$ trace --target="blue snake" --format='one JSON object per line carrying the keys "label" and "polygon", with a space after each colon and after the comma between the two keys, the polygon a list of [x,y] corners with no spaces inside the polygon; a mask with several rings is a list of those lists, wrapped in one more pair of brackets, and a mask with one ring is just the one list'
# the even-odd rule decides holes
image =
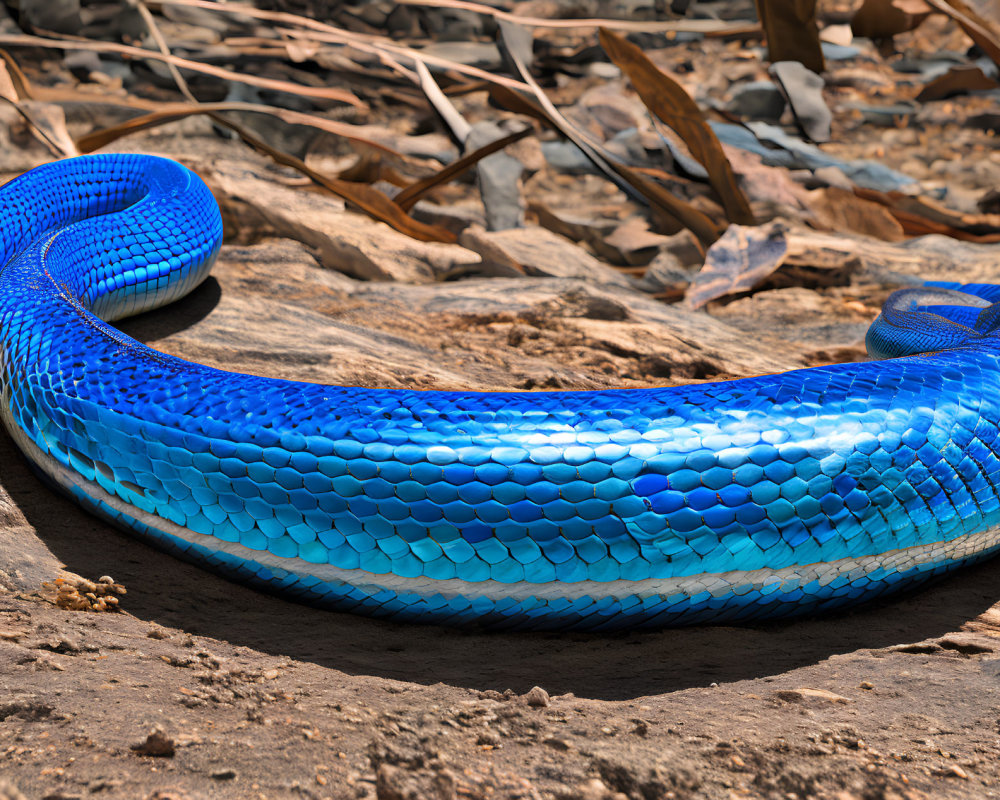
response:
{"label": "blue snake", "polygon": [[99,155],[65,160],[34,169],[0,188],[0,414],[9,433],[37,472],[88,510],[194,563],[301,601],[383,617],[491,627],[600,629],[770,618],[849,604],[918,582],[994,553],[1000,545],[1000,338],[1000,286],[931,286],[893,294],[868,335],[869,350],[877,360],[683,387],[581,392],[486,393],[326,386],[225,372],[160,354],[106,323],[174,301],[203,281],[219,249],[223,230],[217,205],[201,179],[174,161],[139,155]]}

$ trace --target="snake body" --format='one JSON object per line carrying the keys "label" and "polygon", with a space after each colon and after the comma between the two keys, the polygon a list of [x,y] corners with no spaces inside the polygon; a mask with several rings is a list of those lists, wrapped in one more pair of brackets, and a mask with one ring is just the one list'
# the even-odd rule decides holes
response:
{"label": "snake body", "polygon": [[927,288],[894,295],[869,334],[869,348],[880,360],[684,387],[586,392],[485,393],[325,386],[224,372],[158,353],[115,330],[106,322],[171,302],[203,281],[221,243],[221,220],[211,193],[193,173],[169,160],[137,155],[101,155],[66,160],[34,169],[0,188],[0,344],[3,422],[35,469],[87,509],[199,565],[306,602],[401,619],[520,628],[602,628],[774,617],[861,601],[992,554],[1000,547],[1000,348],[993,333],[1000,287]]}

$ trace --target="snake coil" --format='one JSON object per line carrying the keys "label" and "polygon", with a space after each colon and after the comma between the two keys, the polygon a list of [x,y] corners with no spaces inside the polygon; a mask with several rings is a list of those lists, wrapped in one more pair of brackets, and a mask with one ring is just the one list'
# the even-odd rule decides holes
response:
{"label": "snake coil", "polygon": [[157,353],[108,326],[109,321],[175,301],[202,281],[219,249],[222,231],[218,208],[203,182],[177,163],[143,155],[100,155],[66,160],[32,170],[0,189],[0,417],[34,468],[87,509],[192,562],[308,602],[395,618],[521,628],[602,628],[772,617],[861,601],[994,553],[1000,544],[1000,363],[996,327],[1000,286],[922,288],[894,294],[868,335],[869,350],[881,360],[685,387],[589,392],[486,393],[371,389],[307,384],[225,372]]}

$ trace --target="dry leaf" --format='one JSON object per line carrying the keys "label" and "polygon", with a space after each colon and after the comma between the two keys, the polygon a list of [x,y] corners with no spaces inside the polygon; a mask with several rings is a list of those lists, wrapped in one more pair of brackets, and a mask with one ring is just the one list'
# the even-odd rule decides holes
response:
{"label": "dry leaf", "polygon": [[[94,102],[99,102],[141,109],[154,108],[153,112],[86,135],[77,139],[77,146],[84,152],[91,152],[125,135],[161,125],[193,115],[229,111],[259,113],[276,117],[289,124],[309,126],[344,138],[354,143],[378,150],[401,160],[406,160],[405,156],[392,148],[358,132],[358,127],[317,116],[267,105],[252,103],[230,102],[192,104],[188,103],[153,103],[115,98],[96,98]],[[81,93],[75,92],[58,94],[60,100],[66,102],[80,102]],[[40,99],[58,96],[40,91]]]}
{"label": "dry leaf", "polygon": [[649,110],[677,133],[687,145],[692,155],[707,169],[710,183],[721,199],[729,221],[741,224],[754,224],[753,214],[716,136],[706,122],[699,108],[683,88],[653,64],[638,47],[606,29],[601,29],[599,36],[601,44],[613,62],[622,69]]}
{"label": "dry leaf", "polygon": [[892,242],[902,241],[905,237],[903,228],[886,208],[876,203],[860,198],[851,191],[837,187],[829,187],[809,192],[807,203],[820,227],[835,232],[848,231]]}
{"label": "dry leaf", "polygon": [[89,152],[131,133],[195,114],[207,114],[219,124],[232,129],[248,145],[268,155],[276,161],[301,172],[318,184],[353,204],[374,218],[384,222],[399,231],[422,241],[455,242],[455,236],[442,226],[426,224],[415,220],[384,194],[370,186],[329,177],[312,169],[299,159],[274,148],[245,128],[213,111],[216,106],[229,104],[212,104],[190,105],[178,104],[174,109],[149,115],[81,137],[77,144],[82,151]]}
{"label": "dry leaf", "polygon": [[851,21],[851,28],[855,35],[878,39],[889,38],[897,34],[913,30],[923,22],[932,11],[924,0],[865,0]]}
{"label": "dry leaf", "polygon": [[971,65],[961,65],[950,68],[948,72],[927,83],[915,99],[921,102],[927,102],[944,99],[974,91],[989,91],[1000,87],[1000,83],[993,79],[986,76],[979,67]]}
{"label": "dry leaf", "polygon": [[884,192],[856,187],[854,191],[860,197],[885,206],[902,227],[907,236],[918,236],[935,233],[966,241],[989,243],[1000,241],[1000,214],[967,214],[951,210],[937,204],[925,197],[914,197],[898,192]]}
{"label": "dry leaf", "polygon": [[[690,204],[673,196],[662,187],[630,168],[618,163],[580,133],[555,107],[531,76],[524,64],[519,61],[515,55],[507,51],[509,56],[539,103],[534,104],[522,97],[516,103],[521,107],[527,106],[533,108],[532,114],[543,118],[582,150],[600,170],[627,193],[645,200],[658,212],[661,223],[667,233],[675,233],[685,227],[690,229],[704,243],[709,244],[718,238],[718,231],[714,222],[706,215]],[[511,24],[500,20],[500,30]]]}
{"label": "dry leaf", "polygon": [[785,227],[778,222],[769,226],[755,227],[731,225],[720,239],[708,249],[704,266],[694,278],[686,294],[685,302],[689,308],[697,309],[714,299],[726,295],[750,290],[780,267],[784,260],[788,249]]}

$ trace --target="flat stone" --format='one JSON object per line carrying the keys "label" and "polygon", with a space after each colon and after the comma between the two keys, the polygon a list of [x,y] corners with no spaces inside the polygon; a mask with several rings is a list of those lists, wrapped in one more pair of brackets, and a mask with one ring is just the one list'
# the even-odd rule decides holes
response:
{"label": "flat stone", "polygon": [[824,706],[832,704],[847,704],[852,702],[850,699],[826,690],[807,688],[798,688],[776,691],[775,696],[779,699],[789,703],[793,703],[810,707]]}
{"label": "flat stone", "polygon": [[460,237],[460,245],[479,254],[484,262],[491,261],[520,266],[526,274],[536,276],[585,278],[598,283],[608,283],[621,286],[631,286],[632,282],[626,275],[599,261],[576,244],[546,229],[537,227],[513,229],[500,231],[486,231],[471,225]]}
{"label": "flat stone", "polygon": [[[495,231],[522,227],[524,223],[524,204],[521,179],[524,169],[520,161],[507,153],[500,151],[481,159],[476,165],[479,188],[485,211],[486,226],[488,230]],[[508,132],[492,121],[482,121],[474,124],[465,143],[466,150],[471,151],[504,137]]]}
{"label": "flat stone", "polygon": [[237,162],[215,162],[209,171],[202,171],[221,205],[227,221],[238,226],[258,227],[301,242],[312,250],[323,267],[366,280],[388,280],[415,283],[429,282],[460,265],[478,262],[481,258],[459,245],[417,241],[365,215],[346,210],[344,201],[331,195],[286,186],[276,181],[268,180],[255,170]]}
{"label": "flat stone", "polygon": [[830,140],[832,115],[822,96],[822,90],[825,83],[822,77],[813,72],[796,60],[773,63],[769,69],[770,74],[778,81],[787,98],[797,122],[807,137],[814,142],[825,142]]}

